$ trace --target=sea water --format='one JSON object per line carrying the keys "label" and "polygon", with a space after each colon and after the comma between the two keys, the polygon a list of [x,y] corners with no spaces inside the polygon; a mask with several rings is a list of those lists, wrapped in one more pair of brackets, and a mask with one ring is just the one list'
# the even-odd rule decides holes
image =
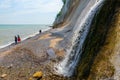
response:
{"label": "sea water", "polygon": [[20,35],[21,39],[23,40],[28,37],[29,37],[38,33],[40,29],[43,31],[45,31],[49,29],[50,29],[49,25],[0,25],[0,48],[2,48],[9,45],[14,42],[14,36]]}

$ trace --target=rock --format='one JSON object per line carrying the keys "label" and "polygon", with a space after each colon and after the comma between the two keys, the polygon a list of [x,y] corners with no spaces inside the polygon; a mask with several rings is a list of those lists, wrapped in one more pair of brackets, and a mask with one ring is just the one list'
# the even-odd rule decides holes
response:
{"label": "rock", "polygon": [[2,74],[1,77],[2,78],[6,77],[8,75],[6,74]]}
{"label": "rock", "polygon": [[43,75],[44,74],[40,71],[33,74],[34,79],[35,78],[41,78]]}
{"label": "rock", "polygon": [[33,80],[30,76],[29,80]]}
{"label": "rock", "polygon": [[55,58],[56,57],[55,52],[54,50],[50,48],[50,49],[47,50],[47,54],[51,57],[49,58]]}
{"label": "rock", "polygon": [[12,68],[13,64],[10,64],[8,67],[8,69]]}

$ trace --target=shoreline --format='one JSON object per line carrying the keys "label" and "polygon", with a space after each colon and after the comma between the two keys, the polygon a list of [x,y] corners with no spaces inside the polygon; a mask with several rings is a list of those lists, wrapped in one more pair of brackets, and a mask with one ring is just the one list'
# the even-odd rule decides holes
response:
{"label": "shoreline", "polygon": [[[62,60],[65,55],[66,51],[64,50],[62,46],[59,46],[64,39],[64,36],[60,36],[61,33],[65,33],[63,32],[59,32],[64,29],[59,28],[55,29],[49,28],[51,29],[49,29],[45,31],[40,34],[37,34],[24,40],[20,43],[16,45],[12,44],[4,48],[0,49],[0,70],[2,70],[2,72],[0,72],[0,75],[6,74],[7,76],[3,78],[7,79],[18,80],[16,79],[26,80],[30,78],[34,73],[38,71],[42,71],[44,76],[43,75],[43,79],[50,80],[55,77],[51,77],[54,76],[58,77],[58,79],[64,79],[66,78],[59,75],[58,75],[54,69],[55,66],[54,65],[58,63]],[[0,80],[2,79],[0,76]]]}
{"label": "shoreline", "polygon": [[[22,42],[36,36],[39,34],[39,31],[33,34],[31,34],[23,38],[21,38],[21,42]],[[0,46],[0,50],[6,48],[10,46],[13,46],[14,45],[14,41],[10,41],[12,42],[8,42],[8,44],[5,44]],[[43,29],[41,34],[46,32],[47,31],[48,31],[53,28],[49,27],[47,29]]]}

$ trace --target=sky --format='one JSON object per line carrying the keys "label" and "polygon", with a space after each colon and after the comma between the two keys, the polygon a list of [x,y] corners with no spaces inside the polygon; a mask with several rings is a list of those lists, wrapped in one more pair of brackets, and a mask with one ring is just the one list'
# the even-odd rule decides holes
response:
{"label": "sky", "polygon": [[62,5],[62,0],[0,0],[0,24],[52,24],[55,19],[55,18],[57,14],[60,10],[63,4]]}

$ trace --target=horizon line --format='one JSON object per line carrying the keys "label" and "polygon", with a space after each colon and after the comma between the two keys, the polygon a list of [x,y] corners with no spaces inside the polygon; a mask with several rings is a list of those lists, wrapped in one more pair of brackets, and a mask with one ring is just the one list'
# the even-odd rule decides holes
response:
{"label": "horizon line", "polygon": [[54,25],[52,24],[0,24],[1,25]]}

